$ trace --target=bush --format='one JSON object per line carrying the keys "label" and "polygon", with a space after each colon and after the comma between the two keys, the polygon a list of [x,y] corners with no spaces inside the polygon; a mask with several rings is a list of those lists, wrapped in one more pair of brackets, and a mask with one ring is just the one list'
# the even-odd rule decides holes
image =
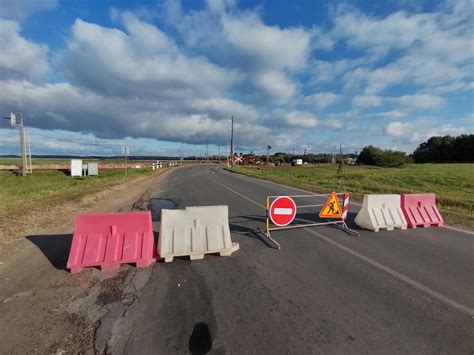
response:
{"label": "bush", "polygon": [[406,153],[400,151],[384,150],[371,146],[367,146],[362,150],[357,159],[357,161],[359,164],[391,167],[400,166],[404,164],[413,162],[412,158],[406,155]]}

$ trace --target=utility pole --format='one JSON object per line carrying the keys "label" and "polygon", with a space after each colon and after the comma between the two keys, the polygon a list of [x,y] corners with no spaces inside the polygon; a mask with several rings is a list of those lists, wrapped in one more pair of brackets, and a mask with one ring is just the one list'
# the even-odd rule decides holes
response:
{"label": "utility pole", "polygon": [[18,113],[19,117],[20,136],[21,146],[21,174],[22,176],[26,176],[27,161],[26,154],[25,133],[23,121],[23,117],[22,113]]}
{"label": "utility pole", "polygon": [[[20,172],[22,176],[26,176],[27,170],[27,159],[26,152],[25,133],[22,113],[12,113],[11,112],[10,117],[2,117],[5,119],[9,119],[11,124],[11,126],[20,128],[20,138],[21,150],[20,148],[21,155],[20,160],[21,158]],[[17,120],[18,118],[18,122],[17,124]]]}
{"label": "utility pole", "polygon": [[332,164],[335,164],[336,162],[335,155],[336,157],[336,145],[334,145],[334,152],[332,158]]}
{"label": "utility pole", "polygon": [[341,181],[342,176],[343,178],[344,172],[344,161],[342,151],[342,143],[340,143],[339,157],[337,174],[338,178],[338,185],[340,185]]}
{"label": "utility pole", "polygon": [[[226,153],[227,157],[229,153],[230,155],[229,145],[228,141],[226,144]],[[229,163],[229,159],[227,162]]]}
{"label": "utility pole", "polygon": [[221,155],[220,144],[218,146],[218,164],[220,164],[221,159]]}
{"label": "utility pole", "polygon": [[230,160],[231,168],[233,168],[233,157],[234,153],[233,138],[233,128],[234,120],[232,115],[231,117],[231,141],[230,146],[231,144],[230,151]]}
{"label": "utility pole", "polygon": [[206,162],[208,165],[209,161],[209,154],[208,145],[208,141],[206,141]]}
{"label": "utility pole", "polygon": [[32,173],[32,163],[31,146],[31,139],[30,132],[28,132],[28,147],[29,153],[28,151],[29,159],[29,167],[28,172],[31,173]]}

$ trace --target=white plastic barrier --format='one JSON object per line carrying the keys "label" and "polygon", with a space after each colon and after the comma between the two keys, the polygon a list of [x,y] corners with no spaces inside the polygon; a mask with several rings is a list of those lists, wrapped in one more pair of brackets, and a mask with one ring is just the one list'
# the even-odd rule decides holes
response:
{"label": "white plastic barrier", "polygon": [[229,256],[235,251],[239,249],[239,244],[231,242],[231,236],[228,221],[228,205],[215,206],[188,207],[182,210],[173,210],[163,209],[161,212],[161,219],[160,234],[158,242],[158,253],[160,257],[165,259],[165,262],[171,262],[175,256],[184,256],[189,255],[191,260],[204,259],[204,254],[213,253],[218,253],[222,256]]}
{"label": "white plastic barrier", "polygon": [[362,207],[355,219],[355,223],[360,227],[378,232],[381,229],[385,229],[389,231],[398,228],[403,230],[407,228],[407,223],[400,206],[401,196],[393,194],[391,195],[365,195],[364,198]]}

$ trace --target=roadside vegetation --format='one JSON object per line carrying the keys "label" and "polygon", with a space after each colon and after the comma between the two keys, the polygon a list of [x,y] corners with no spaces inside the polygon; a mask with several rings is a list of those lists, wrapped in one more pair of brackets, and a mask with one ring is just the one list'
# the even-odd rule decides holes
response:
{"label": "roadside vegetation", "polygon": [[98,192],[125,182],[156,173],[157,171],[150,169],[128,169],[128,175],[124,176],[124,170],[105,170],[101,171],[99,176],[81,177],[71,177],[60,171],[42,172],[37,172],[24,177],[18,176],[10,172],[4,172],[0,173],[0,227],[12,220],[21,220],[21,216],[32,214],[38,211],[44,211],[67,202],[74,202],[94,193]]}
{"label": "roadside vegetation", "polygon": [[413,162],[413,159],[404,152],[398,151],[389,150],[385,150],[371,146],[366,146],[357,157],[357,163],[359,164],[381,166],[390,167],[394,167],[399,166]]}
{"label": "roadside vegetation", "polygon": [[[65,164],[69,163],[69,160],[58,158],[57,159],[51,158],[34,158],[36,157],[32,158],[32,164],[35,165],[59,164]],[[18,157],[1,157],[0,160],[0,165],[5,165],[9,166],[14,165],[20,165],[21,163],[20,158]]]}
{"label": "roadside vegetation", "polygon": [[447,223],[461,225],[472,228],[474,227],[474,164],[409,164],[394,168],[386,168],[371,166],[345,166],[339,185],[337,167],[333,165],[303,166],[299,167],[281,166],[273,167],[235,167],[233,171],[243,174],[273,181],[317,192],[346,191],[351,193],[360,199],[364,193],[417,193],[432,192],[436,194],[438,206]]}

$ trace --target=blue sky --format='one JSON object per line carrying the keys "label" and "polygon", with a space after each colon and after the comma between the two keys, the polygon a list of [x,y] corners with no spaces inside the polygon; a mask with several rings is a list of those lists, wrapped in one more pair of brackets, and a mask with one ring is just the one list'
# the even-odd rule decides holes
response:
{"label": "blue sky", "polygon": [[[3,116],[12,111],[23,111],[34,154],[120,154],[120,147],[126,143],[136,155],[203,155],[207,143],[211,153],[224,152],[229,139],[230,115],[235,116],[235,140],[238,151],[263,152],[268,143],[277,151],[331,152],[341,141],[347,152],[358,151],[367,144],[410,152],[430,136],[468,134],[474,131],[473,69],[474,57],[473,2],[468,0],[436,1],[390,0],[386,1],[296,1],[266,0],[150,1],[0,0],[0,107]],[[18,135],[5,121],[0,124],[0,155],[18,152]]]}

